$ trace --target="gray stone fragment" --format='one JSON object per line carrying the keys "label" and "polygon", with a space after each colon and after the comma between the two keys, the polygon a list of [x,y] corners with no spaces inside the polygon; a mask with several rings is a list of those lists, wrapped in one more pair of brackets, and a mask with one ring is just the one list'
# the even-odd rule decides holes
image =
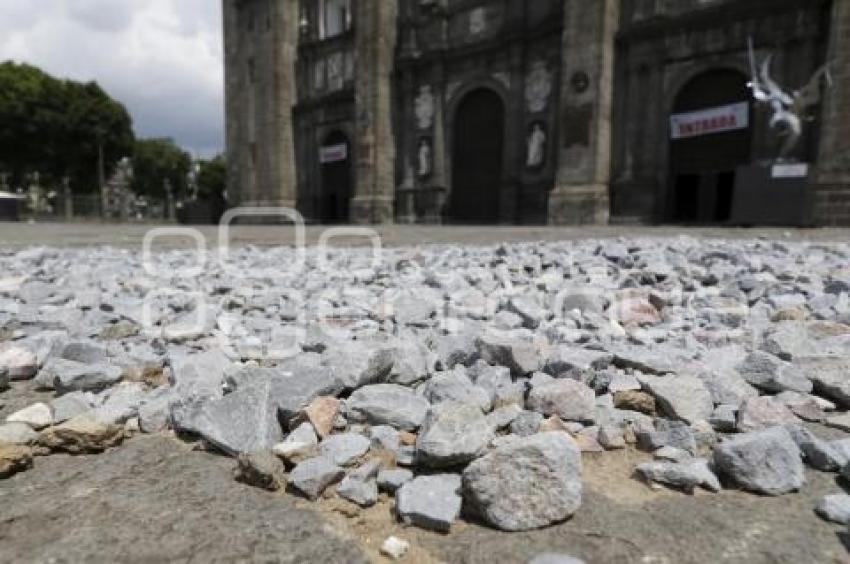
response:
{"label": "gray stone fragment", "polygon": [[708,421],[716,431],[728,433],[736,431],[737,425],[737,406],[733,405],[718,405],[713,412]]}
{"label": "gray stone fragment", "polygon": [[487,419],[489,423],[494,429],[499,430],[507,428],[523,411],[517,404],[510,404],[499,408],[487,415]]}
{"label": "gray stone fragment", "polygon": [[607,367],[612,363],[614,356],[608,352],[569,346],[558,346],[553,349],[546,361],[543,370],[550,375],[558,377],[576,370],[582,371],[599,370]]}
{"label": "gray stone fragment", "polygon": [[341,387],[348,390],[355,390],[364,386],[372,384],[385,383],[391,374],[394,361],[394,350],[391,345],[361,341],[353,342],[347,341],[336,345],[324,352],[322,360],[323,365],[332,369]]}
{"label": "gray stone fragment", "polygon": [[[0,374],[5,372],[9,380],[26,380],[32,378],[37,374],[39,365],[37,355],[27,347],[12,343],[0,347]],[[2,387],[2,383],[0,383],[0,390]]]}
{"label": "gray stone fragment", "polygon": [[487,334],[477,340],[476,345],[481,358],[491,365],[498,366],[504,366],[510,369],[513,376],[518,377],[532,373],[542,368],[544,358],[540,349],[533,343],[523,339],[513,333],[505,333],[501,334]]}
{"label": "gray stone fragment", "polygon": [[404,484],[396,493],[396,511],[400,519],[406,523],[419,527],[440,532],[449,532],[453,523],[459,516],[462,504],[462,500],[459,494],[461,489],[461,476],[454,474],[441,474],[435,475],[418,477]]}
{"label": "gray stone fragment", "polygon": [[171,369],[170,376],[172,385],[180,397],[185,399],[204,398],[222,398],[224,379],[228,369],[232,364],[225,354],[217,350],[194,354],[177,354],[171,357],[170,361]]}
{"label": "gray stone fragment", "polygon": [[405,484],[414,478],[413,472],[407,469],[389,469],[387,470],[381,470],[377,477],[377,483],[380,490],[390,493],[394,493]]}
{"label": "gray stone fragment", "polygon": [[719,473],[723,474],[743,489],[768,495],[780,495],[799,490],[805,483],[804,469],[800,450],[787,430],[783,427],[773,427],[768,429],[742,434],[723,442],[716,447],[714,453],[714,463]]}
{"label": "gray stone fragment", "polygon": [[39,387],[43,389],[55,389],[61,395],[76,391],[86,391],[99,392],[115,384],[121,379],[122,371],[118,366],[106,364],[86,364],[70,360],[58,358],[54,358],[49,360],[41,370],[36,379]]}
{"label": "gray stone fragment", "polygon": [[815,509],[816,513],[824,519],[828,521],[845,525],[850,524],[850,495],[844,494],[826,495],[817,505]]}
{"label": "gray stone fragment", "polygon": [[147,394],[143,402],[139,407],[138,412],[140,430],[145,433],[157,433],[166,430],[169,425],[169,420],[172,403],[177,402],[179,399],[175,390],[169,387],[160,387]]}
{"label": "gray stone fragment", "polygon": [[409,388],[393,384],[377,384],[363,387],[355,391],[346,402],[347,413],[351,414],[356,420],[366,421],[374,425],[388,425],[402,430],[413,431],[419,428],[424,420],[429,407],[429,402],[424,398]]}
{"label": "gray stone fragment", "polygon": [[838,429],[848,433],[850,433],[850,412],[845,412],[847,413],[843,413],[832,415],[827,417],[825,422],[826,426]]}
{"label": "gray stone fragment", "polygon": [[65,344],[59,353],[59,357],[66,360],[87,364],[100,364],[107,363],[109,359],[106,348],[93,342],[83,341],[76,341]]}
{"label": "gray stone fragment", "polygon": [[275,445],[272,449],[274,454],[286,460],[292,460],[294,457],[305,454],[318,444],[318,437],[313,427],[308,421],[300,425],[289,434],[283,442]]}
{"label": "gray stone fragment", "polygon": [[122,424],[139,414],[139,409],[146,396],[145,386],[137,382],[122,382],[110,390],[105,401],[93,410],[94,416],[100,421],[108,425]]}
{"label": "gray stone fragment", "polygon": [[522,437],[529,436],[535,434],[539,431],[540,427],[544,420],[544,416],[539,413],[531,411],[521,411],[510,425],[510,430],[512,434]]}
{"label": "gray stone fragment", "polygon": [[670,416],[692,423],[702,420],[707,420],[713,411],[714,407],[711,395],[700,378],[684,375],[670,375],[663,377],[642,376],[638,378],[644,389],[653,395],[662,410]]}
{"label": "gray stone fragment", "polygon": [[431,408],[416,441],[417,461],[429,467],[441,468],[469,462],[483,453],[494,434],[494,430],[478,407],[469,404],[451,403],[443,403]]}
{"label": "gray stone fragment", "polygon": [[693,431],[687,424],[679,421],[672,421],[661,419],[657,419],[654,424],[654,428],[644,429],[637,429],[635,433],[638,441],[638,445],[644,450],[652,452],[666,446],[670,446],[684,450],[692,454],[696,454],[697,450],[697,446]]}
{"label": "gray stone fragment", "polygon": [[746,399],[759,396],[759,392],[735,371],[730,368],[728,369],[720,369],[712,371],[701,371],[696,373],[697,377],[702,380],[704,385],[711,395],[713,403],[720,405],[724,404],[737,406]]}
{"label": "gray stone fragment", "polygon": [[464,496],[471,510],[482,517],[487,523],[501,530],[518,531],[535,529],[565,520],[574,514],[580,506],[582,493],[581,452],[573,439],[566,432],[546,432],[511,442],[472,462],[463,473],[463,484]]}
{"label": "gray stone fragment", "polygon": [[653,452],[653,457],[657,460],[679,463],[687,461],[693,458],[693,454],[688,451],[671,446],[665,446]]}
{"label": "gray stone fragment", "polygon": [[9,422],[11,423],[0,424],[0,444],[23,445],[28,445],[36,443],[40,435],[25,423],[17,422]]}
{"label": "gray stone fragment", "polygon": [[381,425],[370,428],[371,449],[385,450],[394,453],[398,451],[401,445],[400,440],[400,434],[395,428],[385,425]]}
{"label": "gray stone fragment", "polygon": [[619,367],[637,370],[645,374],[662,375],[676,373],[680,366],[679,351],[675,351],[664,348],[649,348],[641,346],[623,344],[609,349],[614,356],[614,364]]}
{"label": "gray stone fragment", "polygon": [[55,424],[60,424],[92,409],[92,405],[86,392],[73,392],[54,399],[50,404],[53,411],[54,419]]}
{"label": "gray stone fragment", "polygon": [[737,425],[738,431],[747,432],[780,425],[799,423],[799,419],[781,402],[770,396],[763,396],[746,400],[739,408]]}
{"label": "gray stone fragment", "polygon": [[772,325],[763,335],[760,348],[784,360],[791,361],[798,357],[811,355],[819,350],[817,343],[812,337],[805,323],[796,321],[783,321]]}
{"label": "gray stone fragment", "polygon": [[347,466],[351,464],[368,452],[371,444],[370,440],[362,435],[355,433],[346,433],[330,436],[320,443],[319,448],[320,454],[338,466]]}
{"label": "gray stone fragment", "polygon": [[375,504],[378,498],[378,486],[376,480],[378,474],[381,467],[381,462],[376,459],[367,462],[346,476],[337,488],[337,494],[343,498],[362,507],[369,507]]}
{"label": "gray stone fragment", "polygon": [[546,416],[556,415],[566,421],[593,422],[596,413],[595,396],[594,391],[582,383],[568,379],[561,379],[539,386],[534,386],[529,395],[527,402],[528,409],[539,412]]}
{"label": "gray stone fragment", "polygon": [[453,370],[457,365],[468,366],[473,365],[480,357],[474,336],[463,334],[453,334],[438,337],[434,343],[435,351],[437,355],[439,367],[443,370]]}
{"label": "gray stone fragment", "polygon": [[226,453],[234,456],[240,453],[267,450],[282,440],[283,434],[277,417],[278,413],[279,390],[272,381],[267,380],[250,386],[246,386],[220,399],[178,404],[172,407],[171,418],[175,430],[199,435],[208,442]]}
{"label": "gray stone fragment", "polygon": [[311,500],[316,500],[324,491],[329,486],[343,478],[345,473],[343,469],[322,456],[300,462],[293,470],[289,477],[292,486]]}
{"label": "gray stone fragment", "polygon": [[804,373],[793,365],[765,352],[755,351],[747,356],[736,368],[743,378],[750,384],[768,393],[778,393],[786,391],[793,391],[807,394],[811,392],[813,388],[812,382],[806,377]]}
{"label": "gray stone fragment", "polygon": [[650,462],[637,465],[636,472],[647,481],[666,485],[689,492],[693,491],[697,486],[713,492],[718,492],[722,489],[719,481],[709,468],[706,459],[692,459],[681,462]]}
{"label": "gray stone fragment", "polygon": [[491,404],[491,397],[488,391],[474,384],[468,377],[464,368],[457,366],[454,370],[446,372],[439,372],[426,382],[423,390],[425,398],[432,404],[438,404],[444,402],[450,402],[467,403],[478,406],[482,411],[489,411]]}
{"label": "gray stone fragment", "polygon": [[315,367],[308,365],[297,365],[292,367],[280,368],[246,368],[239,371],[228,380],[236,383],[236,388],[257,383],[273,386],[280,419],[287,422],[296,417],[303,408],[309,405],[311,401],[321,396],[336,396],[343,388],[332,371],[324,367]]}
{"label": "gray stone fragment", "polygon": [[242,453],[237,458],[237,465],[234,473],[237,480],[252,486],[273,491],[285,489],[287,482],[285,468],[283,462],[269,451],[260,451],[252,453]]}
{"label": "gray stone fragment", "polygon": [[17,411],[6,418],[6,422],[10,423],[14,422],[25,423],[35,430],[40,430],[53,424],[54,420],[52,410],[47,404],[39,402]]}
{"label": "gray stone fragment", "polygon": [[850,407],[850,380],[847,376],[850,371],[850,360],[842,356],[807,356],[794,359],[794,365],[812,381],[815,393],[833,400],[845,407]]}
{"label": "gray stone fragment", "polygon": [[626,447],[626,442],[624,436],[624,431],[619,427],[610,425],[606,425],[599,428],[597,439],[600,445],[607,450],[621,449]]}
{"label": "gray stone fragment", "polygon": [[850,461],[840,450],[836,449],[829,443],[817,437],[807,429],[801,425],[787,425],[786,428],[797,445],[800,449],[806,461],[811,467],[821,471],[834,472],[838,471]]}

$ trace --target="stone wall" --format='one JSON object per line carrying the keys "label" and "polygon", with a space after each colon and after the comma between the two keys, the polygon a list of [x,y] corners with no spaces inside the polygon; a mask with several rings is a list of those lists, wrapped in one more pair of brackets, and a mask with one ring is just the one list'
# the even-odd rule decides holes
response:
{"label": "stone wall", "polygon": [[850,2],[839,0],[834,3],[831,20],[830,42],[828,59],[830,63],[833,85],[826,93],[826,99],[823,108],[818,167],[816,171],[814,191],[815,195],[813,210],[814,220],[820,225],[850,225]]}

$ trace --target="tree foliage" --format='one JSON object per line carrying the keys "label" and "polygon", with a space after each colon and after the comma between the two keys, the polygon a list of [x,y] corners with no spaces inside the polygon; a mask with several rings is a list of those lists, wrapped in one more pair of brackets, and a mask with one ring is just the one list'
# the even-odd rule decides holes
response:
{"label": "tree foliage", "polygon": [[133,190],[139,194],[163,199],[166,195],[165,186],[167,180],[170,185],[173,195],[177,198],[184,197],[187,193],[188,176],[192,165],[192,160],[190,155],[168,138],[155,138],[136,141],[133,153]]}
{"label": "tree foliage", "polygon": [[57,79],[30,65],[7,62],[0,64],[0,170],[11,174],[11,184],[24,185],[28,174],[38,171],[46,182],[57,182],[66,175],[70,177],[74,190],[80,192],[97,190],[99,152],[102,145],[106,175],[110,174],[120,159],[131,154],[134,138],[131,119],[125,107],[111,98],[95,82],[85,83]]}
{"label": "tree foliage", "polygon": [[225,158],[221,155],[217,155],[214,159],[201,161],[198,177],[198,199],[223,200],[227,181],[227,170]]}

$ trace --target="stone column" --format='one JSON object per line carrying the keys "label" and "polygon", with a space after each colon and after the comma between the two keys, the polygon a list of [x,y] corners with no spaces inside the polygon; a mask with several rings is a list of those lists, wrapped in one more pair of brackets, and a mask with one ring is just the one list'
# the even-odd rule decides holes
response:
{"label": "stone column", "polygon": [[562,64],[559,117],[560,121],[560,145],[558,151],[558,168],[555,187],[549,198],[549,222],[555,224],[607,224],[609,217],[609,200],[611,121],[613,106],[614,58],[614,40],[619,24],[619,0],[564,0],[565,21],[562,46]]}
{"label": "stone column", "polygon": [[355,17],[356,89],[355,99],[356,115],[356,177],[355,194],[351,203],[351,219],[353,223],[366,224],[392,223],[394,213],[395,151],[392,127],[392,77],[395,48],[397,3],[388,1],[361,0],[354,2]]}
{"label": "stone column", "polygon": [[813,218],[816,223],[823,225],[850,225],[850,133],[850,59],[850,3],[845,0],[834,0],[832,13],[829,52],[827,56],[833,79],[833,87],[827,90],[821,117],[821,127],[818,162],[814,175],[814,193]]}
{"label": "stone column", "polygon": [[297,195],[297,178],[294,135],[293,108],[297,101],[297,88],[296,71],[299,25],[299,13],[298,0],[281,0],[272,4],[274,43],[272,59],[274,76],[273,85],[273,112],[272,119],[274,126],[271,136],[272,153],[271,160],[271,176],[272,188],[268,195],[268,200],[260,203],[264,205],[295,208]]}
{"label": "stone column", "polygon": [[244,120],[246,116],[240,114],[239,96],[240,96],[238,49],[239,42],[237,9],[235,0],[222,0],[223,15],[225,98],[225,126],[226,156],[228,169],[227,188],[229,200],[237,205],[243,199],[243,164],[239,156],[245,152],[242,145],[245,141],[240,134],[240,121]]}

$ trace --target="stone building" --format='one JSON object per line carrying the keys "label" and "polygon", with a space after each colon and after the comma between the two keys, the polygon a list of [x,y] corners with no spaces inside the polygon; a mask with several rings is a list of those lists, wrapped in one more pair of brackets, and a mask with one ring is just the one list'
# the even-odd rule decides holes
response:
{"label": "stone building", "polygon": [[[294,206],[315,222],[543,223],[668,222],[704,223],[753,222],[737,209],[746,204],[762,213],[755,222],[850,223],[850,64],[850,0],[223,0],[225,21],[227,132],[231,200],[246,206]],[[790,92],[803,86],[828,60],[833,80],[822,102],[808,109],[803,136],[788,158],[809,166],[793,168],[792,180],[777,187],[751,172],[777,155],[782,138],[771,130],[769,106],[751,102],[749,39],[759,64],[772,53],[771,75]]]}

